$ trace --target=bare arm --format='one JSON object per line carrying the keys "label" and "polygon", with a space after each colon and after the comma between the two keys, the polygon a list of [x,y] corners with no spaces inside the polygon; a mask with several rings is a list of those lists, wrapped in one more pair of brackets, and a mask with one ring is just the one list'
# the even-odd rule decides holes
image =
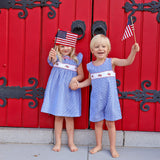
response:
{"label": "bare arm", "polygon": [[74,80],[71,85],[71,82],[69,87],[73,90],[78,90],[76,89],[81,88],[89,86],[91,84],[91,80],[90,75],[89,75],[88,79],[87,79],[82,82],[78,82],[75,78]]}
{"label": "bare arm", "polygon": [[88,78],[89,79],[87,79],[82,82],[78,83],[78,88],[83,88],[88,86],[91,85],[91,78],[90,73]]}
{"label": "bare arm", "polygon": [[74,78],[78,81],[80,81],[84,79],[84,74],[83,70],[82,63],[78,66],[77,70],[77,74],[79,74],[75,77]]}
{"label": "bare arm", "polygon": [[77,73],[78,75],[72,78],[70,82],[69,87],[70,88],[73,90],[78,89],[77,86],[78,81],[80,81],[84,79],[84,74],[83,70],[82,63],[78,66],[77,71]]}
{"label": "bare arm", "polygon": [[113,68],[116,66],[126,66],[132,64],[135,58],[136,53],[139,52],[139,47],[138,43],[135,43],[132,47],[131,51],[127,59],[112,58],[112,64]]}

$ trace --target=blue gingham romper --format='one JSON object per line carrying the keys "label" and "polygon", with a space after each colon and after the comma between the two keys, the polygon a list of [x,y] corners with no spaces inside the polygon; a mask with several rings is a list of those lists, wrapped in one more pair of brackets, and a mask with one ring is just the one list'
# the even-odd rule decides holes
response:
{"label": "blue gingham romper", "polygon": [[[77,71],[67,70],[68,69],[53,67],[53,65],[48,59],[48,64],[54,68],[52,68],[47,84],[45,91],[44,98],[41,111],[42,112],[48,113],[56,116],[73,117],[77,117],[81,116],[81,89],[75,90],[75,91],[70,89],[69,86],[69,84],[72,78],[76,76],[77,76]],[[81,64],[83,56],[80,52],[77,56],[79,62],[78,64],[73,60],[68,57],[70,56],[66,56],[64,57],[65,59],[61,62],[63,63],[72,65],[76,65],[77,67]]]}
{"label": "blue gingham romper", "polygon": [[[105,119],[105,120],[110,121],[114,121],[118,120],[122,118],[118,95],[116,81],[116,77],[110,76],[112,77],[106,77],[94,79],[91,79],[92,89],[90,99],[90,121],[94,122],[98,122]],[[90,74],[102,72],[107,71],[112,71],[112,69],[111,58],[106,58],[105,62],[102,65],[98,66],[93,65],[93,63],[91,62],[87,64],[87,70],[88,70]]]}

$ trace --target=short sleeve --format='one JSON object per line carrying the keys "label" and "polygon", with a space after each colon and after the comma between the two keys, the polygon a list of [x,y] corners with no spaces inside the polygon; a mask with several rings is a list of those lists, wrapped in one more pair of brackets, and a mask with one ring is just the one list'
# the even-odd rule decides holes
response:
{"label": "short sleeve", "polygon": [[90,73],[90,64],[92,63],[88,63],[87,65],[87,69]]}
{"label": "short sleeve", "polygon": [[92,61],[87,64],[87,69],[90,74],[95,72],[95,67],[93,65]]}
{"label": "short sleeve", "polygon": [[82,63],[83,55],[82,53],[78,53],[77,57],[78,61],[78,66]]}

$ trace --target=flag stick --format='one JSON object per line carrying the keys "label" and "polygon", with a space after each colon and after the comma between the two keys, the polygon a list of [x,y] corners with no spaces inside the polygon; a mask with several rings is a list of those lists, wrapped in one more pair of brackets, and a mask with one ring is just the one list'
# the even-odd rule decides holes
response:
{"label": "flag stick", "polygon": [[134,40],[136,44],[137,43],[136,40],[136,38],[134,26],[132,18],[132,17],[131,15],[131,19],[132,27],[134,28],[132,28],[134,36]]}
{"label": "flag stick", "polygon": [[54,44],[53,48],[55,48],[55,46],[57,39],[57,35],[59,31],[59,28],[56,34]]}

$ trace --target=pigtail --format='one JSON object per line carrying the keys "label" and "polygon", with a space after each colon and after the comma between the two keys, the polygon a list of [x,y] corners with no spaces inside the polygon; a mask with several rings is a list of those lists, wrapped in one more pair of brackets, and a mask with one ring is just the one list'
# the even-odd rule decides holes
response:
{"label": "pigtail", "polygon": [[73,59],[78,65],[79,62],[76,55],[75,54],[75,49],[74,47],[70,55],[71,59]]}

